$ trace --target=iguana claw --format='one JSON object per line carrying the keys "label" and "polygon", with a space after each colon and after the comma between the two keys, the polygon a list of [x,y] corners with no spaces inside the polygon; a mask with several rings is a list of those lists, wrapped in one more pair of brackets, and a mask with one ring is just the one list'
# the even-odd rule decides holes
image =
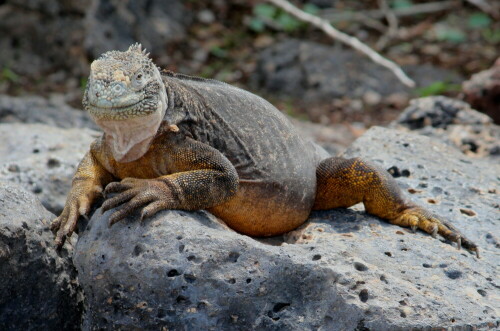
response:
{"label": "iguana claw", "polygon": [[479,256],[478,249],[476,245],[461,234],[453,225],[423,208],[415,205],[412,205],[401,213],[394,219],[390,220],[390,222],[397,225],[410,227],[413,232],[415,232],[417,228],[421,229],[430,234],[432,237],[437,238],[438,234],[446,239],[457,243],[457,248],[461,249],[462,246],[472,252],[475,252],[477,256]]}
{"label": "iguana claw", "polygon": [[438,230],[438,226],[436,225],[434,225],[434,227],[431,233],[431,235],[433,238],[437,238]]}
{"label": "iguana claw", "polygon": [[142,209],[140,218],[141,222],[143,219],[153,215],[161,210],[169,208],[172,198],[172,194],[166,184],[160,180],[150,179],[126,178],[120,182],[109,183],[104,192],[109,196],[110,193],[117,193],[116,195],[107,199],[103,204],[101,208],[103,212],[121,206],[118,210],[114,211],[109,218],[109,226],[111,226],[129,215],[138,209]]}

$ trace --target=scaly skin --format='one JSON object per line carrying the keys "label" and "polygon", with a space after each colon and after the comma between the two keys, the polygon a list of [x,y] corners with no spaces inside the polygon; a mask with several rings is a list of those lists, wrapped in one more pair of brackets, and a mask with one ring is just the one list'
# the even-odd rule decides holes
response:
{"label": "scaly skin", "polygon": [[236,231],[253,236],[270,236],[285,233],[303,224],[312,210],[351,206],[363,201],[367,212],[385,219],[393,224],[422,230],[434,236],[438,234],[477,253],[477,246],[468,240],[453,227],[423,208],[407,200],[395,181],[386,171],[359,159],[323,158],[314,146],[302,139],[284,116],[266,101],[252,94],[223,83],[166,72],[160,73],[139,45],[132,45],[127,52],[108,52],[92,64],[90,77],[83,101],[84,106],[105,132],[93,145],[77,169],[64,211],[52,224],[58,247],[74,232],[79,216],[87,214],[92,204],[104,189],[106,200],[102,206],[103,211],[117,208],[109,218],[110,226],[136,211],[141,211],[141,220],[165,209],[208,210],[223,220]]}
{"label": "scaly skin", "polygon": [[460,234],[450,223],[440,219],[428,211],[405,198],[403,193],[391,175],[383,169],[357,158],[347,159],[336,157],[332,157],[321,162],[317,169],[318,183],[319,183],[315,202],[313,209],[320,210],[342,207],[349,207],[362,201],[367,212],[387,220],[391,223],[405,227],[410,227],[414,231],[420,229],[435,237],[438,233],[447,239],[458,243],[458,248],[462,246],[473,251],[478,251],[475,244]]}

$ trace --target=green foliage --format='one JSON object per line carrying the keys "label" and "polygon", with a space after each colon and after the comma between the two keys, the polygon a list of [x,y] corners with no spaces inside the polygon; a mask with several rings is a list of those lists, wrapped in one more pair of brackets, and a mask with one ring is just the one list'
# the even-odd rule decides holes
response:
{"label": "green foliage", "polygon": [[266,27],[265,21],[273,21],[278,11],[276,7],[266,3],[262,3],[254,6],[253,9],[253,16],[248,27],[252,30],[258,33],[260,33],[264,31]]}
{"label": "green foliage", "polygon": [[301,21],[298,20],[286,13],[281,13],[275,18],[276,22],[284,31],[288,32],[292,32],[299,29],[300,28],[304,25]]}
{"label": "green foliage", "polygon": [[492,19],[487,15],[481,12],[477,12],[470,15],[467,21],[467,26],[472,29],[480,30],[482,36],[487,42],[491,44],[495,44],[500,43],[500,30],[492,27]]}
{"label": "green foliage", "polygon": [[213,46],[210,50],[210,54],[211,54],[219,58],[226,58],[227,56],[227,51],[222,48],[218,46]]}
{"label": "green foliage", "polygon": [[479,12],[470,15],[468,19],[467,24],[469,28],[478,29],[489,27],[492,22],[491,18],[487,15],[483,13]]}
{"label": "green foliage", "polygon": [[443,81],[436,81],[429,85],[421,88],[416,89],[417,94],[421,97],[444,94],[444,93],[449,92],[455,92],[460,91],[460,85],[447,82]]}
{"label": "green foliage", "polygon": [[0,79],[2,81],[7,81],[13,83],[17,83],[19,80],[19,75],[17,74],[9,68],[8,67],[4,67],[1,72]]}
{"label": "green foliage", "polygon": [[306,3],[302,9],[304,11],[310,14],[315,15],[319,13],[320,9],[315,5],[311,3]]}
{"label": "green foliage", "polygon": [[265,29],[265,23],[260,19],[256,17],[254,17],[250,20],[249,27],[250,29],[258,33],[263,32]]}
{"label": "green foliage", "polygon": [[[434,32],[433,37],[439,41],[448,42],[459,44],[468,41],[472,40],[475,38],[466,35],[474,30],[477,30],[487,42],[495,44],[500,38],[498,29],[494,28],[492,19],[487,15],[481,12],[475,12],[467,16],[461,16],[451,13],[443,20],[435,24],[432,30]],[[477,36],[477,32],[473,35]]]}
{"label": "green foliage", "polygon": [[253,12],[256,17],[266,18],[271,19],[275,17],[278,11],[278,10],[275,6],[265,3],[260,3],[262,4],[258,4],[253,8]]}
{"label": "green foliage", "polygon": [[466,34],[462,30],[457,27],[454,27],[446,25],[438,25],[435,30],[437,39],[442,41],[446,41],[454,43],[461,43],[467,40],[467,38]]}
{"label": "green foliage", "polygon": [[[254,5],[253,12],[253,16],[249,23],[249,28],[254,31],[259,33],[264,31],[266,27],[266,22],[272,22],[274,25],[287,32],[292,32],[304,28],[307,24],[297,19],[272,5],[265,3]],[[312,4],[306,4],[302,9],[306,12],[312,14],[317,14],[319,10],[318,7]]]}
{"label": "green foliage", "polygon": [[80,80],[80,88],[82,91],[83,93],[85,90],[87,85],[88,79],[87,77],[81,77]]}
{"label": "green foliage", "polygon": [[391,7],[395,9],[408,8],[412,6],[413,6],[413,2],[410,0],[394,0],[392,1],[391,2]]}
{"label": "green foliage", "polygon": [[274,19],[278,11],[278,9],[270,4],[263,3],[253,6],[253,16],[251,20],[249,25],[250,29],[254,31],[259,33],[264,31],[266,26],[265,25],[265,21],[274,20]]}
{"label": "green foliage", "polygon": [[500,42],[500,29],[496,29],[486,28],[481,31],[483,38],[488,42],[492,44],[499,44]]}

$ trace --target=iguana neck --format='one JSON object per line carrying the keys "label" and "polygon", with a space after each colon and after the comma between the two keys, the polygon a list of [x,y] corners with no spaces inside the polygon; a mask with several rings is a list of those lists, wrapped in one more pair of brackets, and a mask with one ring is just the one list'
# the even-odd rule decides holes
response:
{"label": "iguana neck", "polygon": [[162,122],[164,112],[156,112],[148,116],[135,118],[122,121],[112,121],[96,120],[97,125],[101,127],[105,133],[105,141],[115,160],[122,163],[135,161],[144,155],[148,150]]}

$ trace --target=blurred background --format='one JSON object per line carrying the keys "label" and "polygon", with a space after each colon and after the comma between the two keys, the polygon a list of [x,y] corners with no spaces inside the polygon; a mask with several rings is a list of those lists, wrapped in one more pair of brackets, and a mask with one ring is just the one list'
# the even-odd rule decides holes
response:
{"label": "blurred background", "polygon": [[[359,1],[339,0],[297,0],[292,2],[303,10],[329,20],[337,28],[357,38],[401,66],[409,76],[417,82],[417,88],[409,89],[399,82],[391,72],[351,49],[264,1],[222,0],[140,0],[136,1],[92,0],[4,0],[0,2],[0,94],[14,96],[37,95],[49,98],[55,95],[73,107],[81,109],[81,96],[87,80],[90,62],[107,50],[126,50],[131,43],[140,42],[149,52],[159,66],[187,74],[218,79],[236,85],[265,97],[289,116],[326,125],[341,125],[347,128],[346,140],[358,136],[371,125],[386,125],[406,107],[411,98],[433,95],[444,95],[466,99],[462,84],[474,74],[491,68],[500,55],[500,1],[466,1],[374,0]],[[480,106],[481,110],[500,121],[498,108]],[[490,5],[489,11],[484,11],[477,3]]]}
{"label": "blurred background", "polygon": [[[357,330],[380,329],[456,329],[472,330],[498,327],[498,284],[500,193],[500,124],[500,96],[500,0],[290,0],[294,5],[325,20],[400,65],[418,86],[408,89],[389,70],[263,0],[0,0],[0,330],[72,330],[80,327],[83,301],[88,308],[82,329],[121,328],[153,328],[154,323],[173,329],[195,329],[197,324],[222,329],[276,329],[340,328],[338,322]],[[290,118],[302,135],[316,141],[334,156],[346,151],[345,157],[360,156],[386,168],[412,200],[449,219],[481,247],[481,261],[427,236],[408,234],[403,228],[389,227],[353,209],[314,214],[309,225],[280,238],[265,239],[255,246],[248,239],[234,237],[201,213],[189,221],[155,230],[177,239],[164,244],[155,231],[145,238],[138,238],[133,252],[118,249],[131,241],[130,236],[120,239],[112,233],[95,236],[101,242],[91,247],[86,244],[101,226],[95,226],[77,246],[75,240],[56,256],[47,226],[54,217],[37,203],[37,199],[54,215],[62,213],[77,165],[101,132],[80,105],[92,61],[108,50],[123,50],[140,41],[159,66],[176,72],[221,80],[251,91],[269,100]],[[205,239],[196,238],[198,223],[210,230]],[[138,229],[130,232],[131,237],[145,232]],[[77,281],[72,255],[80,273]],[[166,247],[163,253],[148,246]],[[332,238],[338,245],[325,245]]]}

